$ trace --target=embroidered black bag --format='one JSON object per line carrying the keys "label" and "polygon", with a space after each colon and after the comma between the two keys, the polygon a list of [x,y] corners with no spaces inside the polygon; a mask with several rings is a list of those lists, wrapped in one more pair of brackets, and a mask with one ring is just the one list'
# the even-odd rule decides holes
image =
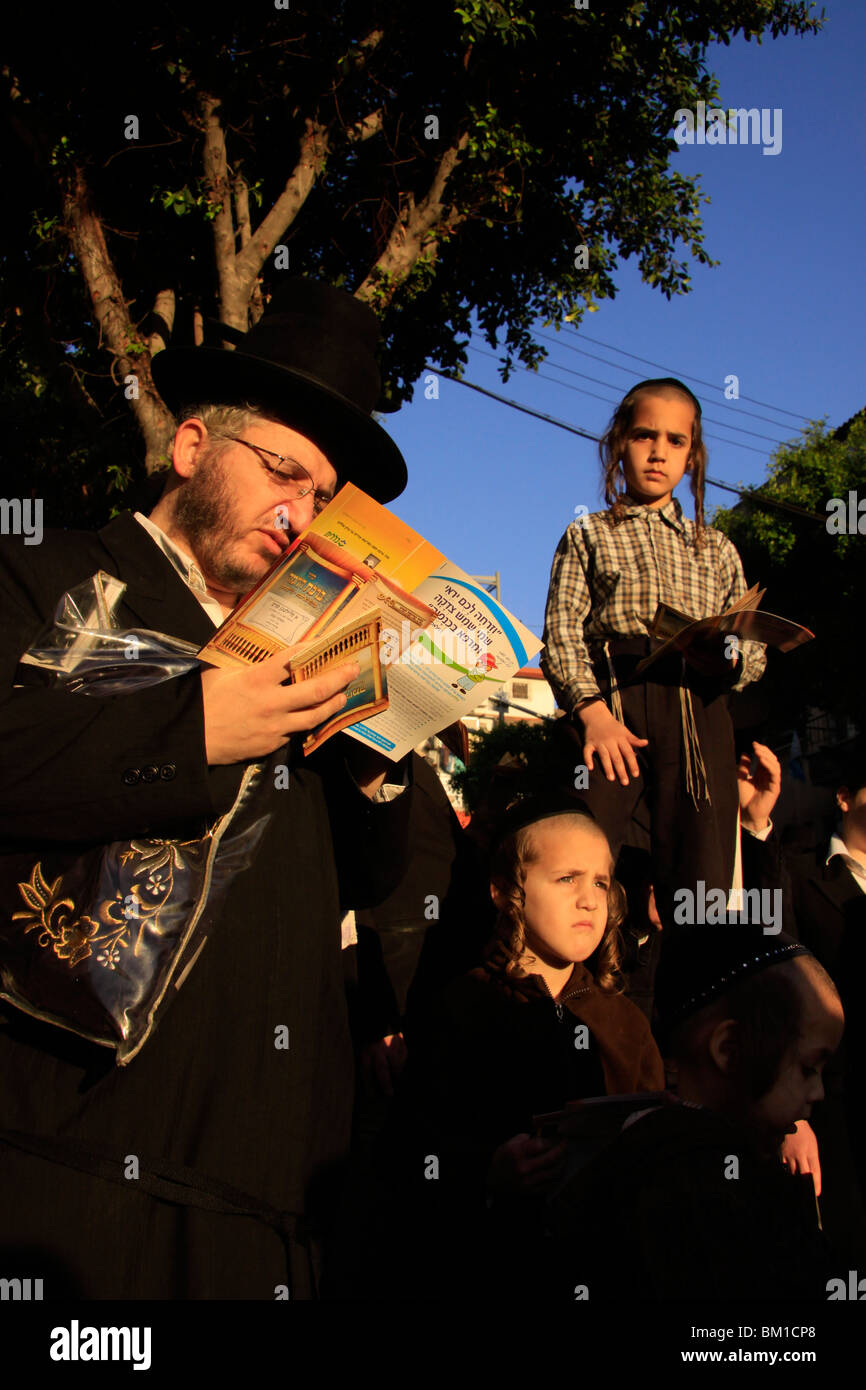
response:
{"label": "embroidered black bag", "polygon": [[274,767],[284,750],[266,762],[247,765],[233,806],[201,838],[189,840],[132,839],[89,851],[71,860],[63,849],[42,854],[38,860],[23,855],[7,856],[2,863],[3,905],[18,899],[19,909],[0,918],[0,998],[36,1018],[63,1027],[95,1043],[115,1049],[118,1065],[127,1064],[147,1041],[159,1012],[182,985],[215,924],[230,880],[249,865],[270,817],[265,805],[275,786]]}
{"label": "embroidered black bag", "polygon": [[[78,854],[58,846],[39,855],[19,853],[0,858],[0,998],[35,1018],[62,1027],[94,1043],[114,1049],[119,1066],[130,1062],[149,1037],[158,1014],[182,985],[216,923],[228,884],[250,863],[270,817],[269,804],[275,789],[274,768],[286,758],[285,748],[264,761],[246,765],[233,806],[200,837],[188,840],[136,839],[99,846]],[[56,688],[68,691],[71,699],[119,694],[172,678],[199,665],[194,645],[156,632],[120,630],[114,617],[126,585],[101,571],[59,599],[52,629],[21,658],[25,666],[39,668]]]}

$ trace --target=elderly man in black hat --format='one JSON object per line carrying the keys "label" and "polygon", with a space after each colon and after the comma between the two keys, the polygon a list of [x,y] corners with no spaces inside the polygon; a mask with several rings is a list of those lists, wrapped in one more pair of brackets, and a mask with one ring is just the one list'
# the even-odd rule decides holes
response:
{"label": "elderly man in black hat", "polygon": [[88,699],[30,683],[18,659],[51,620],[58,597],[101,569],[125,581],[120,626],[155,630],[201,644],[343,482],[351,480],[385,503],[405,487],[406,469],[397,447],[370,415],[378,396],[376,316],[350,296],[314,282],[294,281],[235,349],[169,349],[154,360],[154,380],[178,419],[171,474],[150,516],[125,511],[97,534],[51,531],[37,550],[9,540],[0,555],[3,672],[2,725],[9,766],[0,814],[5,932],[33,864],[43,865],[113,842],[192,842],[233,805],[247,764],[283,748],[289,783],[269,799],[265,829],[250,865],[235,874],[198,958],[158,1015],[155,1028],[129,1066],[117,1067],[111,1052],[18,1008],[0,1007],[0,1274],[42,1279],[45,1298],[299,1298],[320,1293],[323,1242],[351,1122],[352,1063],[341,968],[340,902],[362,905],[394,882],[411,790],[387,800],[380,789],[385,770],[357,745],[358,762],[337,739],[306,761],[292,739],[343,705],[352,665],[300,686],[288,684],[281,656],[242,671],[197,671],[110,698]]}

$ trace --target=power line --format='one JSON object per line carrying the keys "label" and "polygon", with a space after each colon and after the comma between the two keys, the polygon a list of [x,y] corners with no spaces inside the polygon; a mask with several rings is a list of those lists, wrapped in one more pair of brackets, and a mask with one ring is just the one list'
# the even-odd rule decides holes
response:
{"label": "power line", "polygon": [[750,489],[741,489],[706,476],[705,481],[715,487],[738,495],[747,500],[768,508],[780,510],[800,517],[816,521],[824,526],[827,518],[798,505],[774,498],[767,497],[758,491]]}
{"label": "power line", "polygon": [[[674,373],[712,389],[717,389],[717,384],[708,382],[693,375],[685,373],[642,357],[615,346],[581,333],[580,336],[586,341],[619,353],[641,363],[655,367],[668,373]],[[740,398],[789,416],[794,419],[808,423],[806,417],[751,397],[744,395]]]}
{"label": "power line", "polygon": [[[426,363],[424,370],[432,372],[455,384],[463,386],[504,405],[550,424],[598,444],[600,437],[588,431],[512,400],[488,389],[451,374]],[[791,503],[765,496],[756,490],[741,488],[707,476],[705,480],[707,483],[773,510],[780,510],[825,524],[826,518]],[[751,446],[735,445],[741,448],[748,448]]]}
{"label": "power line", "polygon": [[[785,442],[748,429],[744,427],[730,424],[726,421],[720,421],[702,414],[702,420],[714,425],[764,440],[773,444],[778,448],[782,446]],[[555,369],[614,390],[618,389],[614,385],[554,362],[548,363]],[[470,344],[470,350],[495,361],[500,360],[493,354],[485,351]],[[518,364],[518,369],[529,372],[536,376],[542,376],[540,372],[531,368]],[[567,383],[558,382],[567,389],[581,390]],[[544,377],[543,379],[556,381],[556,378]]]}
{"label": "power line", "polygon": [[[614,362],[609,359],[587,351],[563,340],[562,336],[553,335],[537,332],[536,336],[552,343],[556,342],[565,349],[602,363],[622,372],[631,374],[634,369]],[[735,409],[737,413],[770,423],[777,427],[782,427],[781,423],[771,418],[756,412],[752,412],[740,407],[726,406],[722,403],[723,408]],[[708,385],[693,376],[692,380]],[[682,378],[684,374],[678,371],[677,375]],[[547,358],[554,366],[553,359]],[[717,384],[711,389],[718,390]],[[769,407],[775,410],[780,409],[775,407]]]}
{"label": "power line", "polygon": [[424,369],[432,372],[454,383],[465,387],[505,405],[596,443],[598,442],[598,436],[544,413],[511,400],[488,389],[443,371],[439,368],[427,364]]}
{"label": "power line", "polygon": [[[518,369],[530,373],[536,379],[545,380],[576,392],[604,402],[614,407],[618,402],[589,391],[584,388],[565,383],[538,370],[534,371],[522,366]],[[767,451],[737,441],[733,441],[706,433],[706,439],[755,453],[766,460]],[[475,347],[470,344],[470,350],[493,360],[498,360],[493,355]],[[735,428],[714,420],[709,422],[725,428]],[[598,382],[596,384],[608,385],[608,383]],[[751,431],[744,431],[751,434]],[[756,436],[762,438],[765,436]]]}

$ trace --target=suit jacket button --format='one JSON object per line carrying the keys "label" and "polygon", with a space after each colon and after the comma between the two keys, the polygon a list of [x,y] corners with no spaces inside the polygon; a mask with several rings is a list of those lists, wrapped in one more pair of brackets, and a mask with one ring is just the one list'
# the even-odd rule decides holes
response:
{"label": "suit jacket button", "polygon": [[129,768],[124,771],[122,775],[122,780],[125,785],[132,786],[138,783],[142,774],[138,768]]}
{"label": "suit jacket button", "polygon": [[150,783],[158,779],[161,771],[155,766],[149,765],[141,768],[141,777],[142,781]]}
{"label": "suit jacket button", "polygon": [[170,763],[161,766],[159,773],[161,779],[167,781],[172,780],[176,774],[176,765]]}

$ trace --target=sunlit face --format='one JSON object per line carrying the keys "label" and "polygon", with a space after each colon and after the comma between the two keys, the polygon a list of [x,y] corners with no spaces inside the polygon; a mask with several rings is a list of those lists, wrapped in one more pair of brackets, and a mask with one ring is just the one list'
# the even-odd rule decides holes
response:
{"label": "sunlit face", "polygon": [[751,1106],[749,1118],[762,1137],[768,1151],[778,1148],[786,1134],[794,1132],[796,1120],[809,1119],[813,1105],[824,1098],[822,1073],[825,1063],[838,1048],[842,1036],[844,1016],[838,997],[814,979],[800,960],[793,964],[800,974],[804,1000],[800,1034],[786,1054],[772,1089]]}
{"label": "sunlit face", "polygon": [[[283,480],[272,475],[253,451],[241,443],[231,442],[215,453],[211,445],[222,443],[218,435],[201,446],[194,469],[175,494],[174,522],[196,560],[208,585],[238,594],[244,593],[262,578],[293,539],[313,519],[315,501],[313,492],[302,498],[291,497]],[[316,492],[332,495],[336,489],[338,475],[323,452],[307,437],[274,421],[257,421],[236,432],[243,440],[299,462],[311,476]],[[278,462],[266,454],[269,464]]]}
{"label": "sunlit face", "polygon": [[532,859],[525,867],[524,906],[526,952],[557,968],[586,960],[600,944],[607,924],[612,865],[609,845],[602,831],[588,826],[586,820],[559,816],[539,822],[532,827]]}
{"label": "sunlit face", "polygon": [[638,502],[658,509],[667,503],[686,472],[692,441],[695,416],[694,407],[681,396],[641,395],[635,405],[634,415],[623,452],[622,465],[629,494]]}

